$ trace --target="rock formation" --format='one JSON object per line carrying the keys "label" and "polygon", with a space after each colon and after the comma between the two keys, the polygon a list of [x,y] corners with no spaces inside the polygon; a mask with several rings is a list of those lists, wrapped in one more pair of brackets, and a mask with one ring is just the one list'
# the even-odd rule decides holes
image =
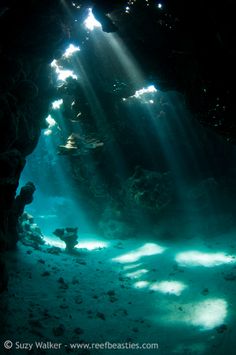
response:
{"label": "rock formation", "polygon": [[76,247],[78,236],[77,234],[78,228],[72,228],[68,227],[66,228],[61,228],[57,229],[52,233],[61,239],[66,245],[66,251],[69,252],[73,252],[75,245]]}

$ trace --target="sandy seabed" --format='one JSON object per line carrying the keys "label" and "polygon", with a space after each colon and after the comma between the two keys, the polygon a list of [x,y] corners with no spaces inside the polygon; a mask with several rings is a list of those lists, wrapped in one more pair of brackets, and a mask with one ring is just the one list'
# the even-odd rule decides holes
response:
{"label": "sandy seabed", "polygon": [[186,240],[184,246],[177,242],[156,242],[138,239],[122,240],[112,240],[104,247],[93,248],[91,242],[87,250],[85,240],[83,249],[76,249],[75,254],[67,254],[64,250],[45,245],[38,249],[19,243],[16,251],[8,252],[6,256],[9,273],[8,291],[1,294],[1,352],[11,354],[45,354],[49,353],[60,354],[74,353],[79,354],[192,354],[235,354],[236,336],[234,324],[236,304],[236,280],[235,244],[231,243],[232,235],[206,242],[196,239]]}

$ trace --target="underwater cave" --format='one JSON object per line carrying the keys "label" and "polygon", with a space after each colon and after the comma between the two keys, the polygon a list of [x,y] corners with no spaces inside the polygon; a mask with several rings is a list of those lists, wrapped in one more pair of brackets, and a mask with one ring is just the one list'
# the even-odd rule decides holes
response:
{"label": "underwater cave", "polygon": [[233,1],[229,0],[220,3],[209,0],[201,0],[197,2],[164,0],[93,0],[2,0],[0,4],[0,304],[0,354],[92,354],[234,355],[236,344],[235,309],[236,279],[236,182],[235,66],[236,62]]}

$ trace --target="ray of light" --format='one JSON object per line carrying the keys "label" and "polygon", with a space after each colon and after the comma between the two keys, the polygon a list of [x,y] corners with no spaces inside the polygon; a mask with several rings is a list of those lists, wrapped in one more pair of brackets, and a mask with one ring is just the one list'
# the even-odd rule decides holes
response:
{"label": "ray of light", "polygon": [[75,53],[79,51],[80,51],[80,47],[78,45],[77,47],[75,46],[76,45],[70,44],[63,54],[63,57],[68,58],[69,58]]}
{"label": "ray of light", "polygon": [[52,102],[52,109],[56,110],[59,109],[61,108],[59,107],[61,107],[63,103],[63,99],[59,99]]}
{"label": "ray of light", "polygon": [[51,63],[51,66],[54,70],[57,75],[57,80],[60,81],[64,82],[70,77],[76,80],[78,78],[76,74],[71,70],[67,69],[64,69],[58,64],[57,60],[54,59]]}
{"label": "ray of light", "polygon": [[101,26],[100,22],[97,21],[92,12],[92,10],[90,7],[88,10],[88,15],[84,22],[85,27],[89,30],[92,31],[96,28],[101,28]]}
{"label": "ray of light", "polygon": [[56,122],[54,118],[50,115],[48,115],[45,120],[46,120],[47,124],[48,122],[48,127],[51,128],[55,126],[56,124]]}

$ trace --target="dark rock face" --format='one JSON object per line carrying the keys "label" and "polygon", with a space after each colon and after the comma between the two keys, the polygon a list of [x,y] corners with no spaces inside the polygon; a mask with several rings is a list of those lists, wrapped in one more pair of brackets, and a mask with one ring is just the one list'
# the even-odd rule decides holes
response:
{"label": "dark rock face", "polygon": [[127,180],[125,188],[127,196],[132,204],[145,208],[153,210],[158,211],[163,209],[169,205],[173,198],[173,183],[171,178],[170,173],[159,173],[145,170],[141,168],[136,168],[134,175]]}
{"label": "dark rock face", "polygon": [[149,0],[148,5],[143,1],[136,1],[129,5],[130,9],[128,13],[122,16],[114,13],[119,29],[119,34],[128,42],[130,50],[136,57],[144,71],[149,74],[151,78],[157,82],[158,87],[165,90],[176,90],[184,94],[187,105],[201,123],[213,129],[230,141],[235,141],[235,125],[234,118],[235,114],[234,95],[234,89],[236,76],[235,63],[236,50],[233,26],[234,21],[233,14],[233,1],[217,2],[201,0],[193,4],[186,0],[175,1],[169,0],[164,1],[160,9],[156,1]]}
{"label": "dark rock face", "polygon": [[0,293],[4,292],[7,288],[8,282],[8,274],[7,272],[5,263],[0,259],[0,272],[1,276],[0,281]]}
{"label": "dark rock face", "polygon": [[24,211],[25,205],[30,204],[33,200],[33,195],[35,191],[35,187],[33,183],[29,182],[26,185],[21,188],[20,193],[14,200],[13,203],[12,207],[8,215],[8,237],[5,242],[6,248],[9,249],[13,249],[16,244],[19,238],[19,230],[20,224],[17,222],[19,222],[19,218],[22,216]]}
{"label": "dark rock face", "polygon": [[7,246],[7,237],[9,229],[9,216],[13,207],[15,195],[16,190],[18,185],[18,181],[20,177],[21,172],[25,164],[25,159],[18,150],[13,149],[0,154],[0,164],[1,168],[0,173],[0,219],[0,249],[5,249]]}
{"label": "dark rock face", "polygon": [[25,0],[24,2],[12,1],[1,2],[0,13],[0,126],[1,137],[0,156],[0,248],[5,249],[7,244],[13,243],[5,243],[9,237],[9,216],[11,212],[20,175],[25,163],[25,157],[33,151],[37,144],[43,124],[43,119],[47,113],[50,98],[53,94],[50,82],[49,62],[59,45],[68,35],[65,30],[67,15],[61,11],[60,1],[51,1],[49,7],[47,2]]}

